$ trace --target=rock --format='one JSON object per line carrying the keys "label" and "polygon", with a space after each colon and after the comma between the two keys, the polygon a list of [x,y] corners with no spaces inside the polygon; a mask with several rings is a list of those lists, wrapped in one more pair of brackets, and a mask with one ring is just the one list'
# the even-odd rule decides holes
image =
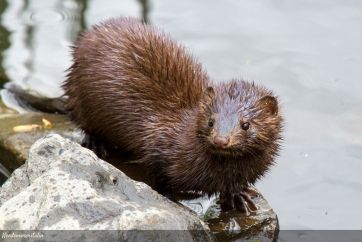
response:
{"label": "rock", "polygon": [[[66,233],[52,232],[52,241],[63,241],[70,238],[74,241],[111,241],[115,240],[122,241],[126,240],[135,241],[212,241],[213,238],[205,224],[190,210],[183,206],[170,201],[153,190],[146,184],[132,180],[123,173],[111,165],[100,159],[92,152],[69,140],[55,134],[51,134],[39,140],[31,147],[28,158],[25,164],[16,170],[0,190],[0,230],[121,230],[123,231],[96,232],[92,231],[83,233],[78,232]],[[131,230],[143,230],[137,233]]]}
{"label": "rock", "polygon": [[242,239],[245,240],[247,239],[253,241],[277,241],[279,230],[279,222],[276,214],[261,194],[255,189],[256,195],[252,198],[259,210],[251,212],[248,215],[239,213],[235,211],[225,212],[220,212],[219,206],[213,200],[213,205],[207,210],[204,216],[210,228],[216,235],[219,241]]}
{"label": "rock", "polygon": [[199,198],[192,200],[185,200],[181,201],[184,205],[197,212],[200,218],[207,223],[210,229],[215,235],[218,241],[242,241],[246,240],[251,241],[260,241],[267,242],[277,241],[279,230],[279,222],[276,214],[265,199],[256,188],[250,188],[254,194],[251,198],[257,206],[259,210],[245,214],[235,211],[222,212],[219,205],[217,203],[218,198],[214,196],[209,199],[207,198]]}
{"label": "rock", "polygon": [[[36,140],[50,133],[58,133],[65,137],[69,138],[75,141],[80,142],[83,137],[81,131],[77,129],[73,123],[64,115],[37,113],[27,113],[25,114],[15,114],[0,116],[0,163],[11,172],[24,163],[27,157],[29,149]],[[43,119],[49,121],[51,125],[45,126],[44,124]]]}

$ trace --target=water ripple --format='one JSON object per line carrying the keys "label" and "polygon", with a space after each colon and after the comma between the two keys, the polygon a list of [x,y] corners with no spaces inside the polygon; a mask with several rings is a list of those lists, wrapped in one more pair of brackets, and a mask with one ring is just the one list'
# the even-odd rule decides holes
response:
{"label": "water ripple", "polygon": [[71,11],[67,11],[56,9],[38,9],[40,10],[35,10],[31,11],[29,15],[26,18],[26,22],[31,25],[51,25],[59,23],[65,21],[72,21],[77,20],[81,17],[79,15],[75,14]]}

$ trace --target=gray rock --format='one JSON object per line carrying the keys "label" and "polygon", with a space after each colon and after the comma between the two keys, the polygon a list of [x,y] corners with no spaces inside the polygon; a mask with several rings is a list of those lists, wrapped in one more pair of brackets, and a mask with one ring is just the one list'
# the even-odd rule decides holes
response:
{"label": "gray rock", "polygon": [[[75,125],[64,115],[37,113],[26,113],[24,114],[18,114],[0,115],[0,163],[10,171],[13,171],[24,163],[28,155],[28,152],[31,146],[35,141],[44,136],[51,133],[58,133],[65,137],[66,137],[78,142],[83,138],[81,131],[77,129]],[[47,120],[51,123],[51,127],[44,127],[43,119]]]}
{"label": "gray rock", "polygon": [[[181,205],[172,202],[155,192],[146,184],[133,181],[120,171],[109,164],[101,160],[92,152],[71,141],[55,134],[51,134],[39,140],[32,146],[26,163],[14,172],[10,178],[3,186],[0,191],[0,230],[117,230],[119,231],[87,232],[60,233],[55,231],[46,233],[46,236],[52,236],[53,241],[64,241],[66,235],[73,240],[101,241],[104,235],[110,240],[151,241],[209,241],[213,239],[208,230],[207,226],[190,210]],[[134,230],[143,230],[136,234]]]}

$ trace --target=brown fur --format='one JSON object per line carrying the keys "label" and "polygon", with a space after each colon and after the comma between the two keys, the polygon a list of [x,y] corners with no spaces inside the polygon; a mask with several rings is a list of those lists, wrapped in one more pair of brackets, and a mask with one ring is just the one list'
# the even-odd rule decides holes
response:
{"label": "brown fur", "polygon": [[[164,181],[172,190],[194,190],[209,194],[220,192],[238,192],[245,186],[253,183],[267,171],[278,153],[282,121],[277,101],[272,92],[261,86],[240,80],[234,80],[208,88],[211,84],[209,78],[199,63],[180,46],[163,33],[151,26],[142,24],[135,19],[110,19],[94,27],[80,37],[74,49],[74,63],[64,84],[65,94],[69,97],[66,106],[75,122],[88,133],[95,135],[103,140],[139,155],[150,168],[151,173]],[[218,149],[213,143],[213,138],[221,134],[230,136],[230,143],[227,149]],[[242,130],[241,123],[250,122],[249,130]],[[211,117],[213,121],[213,127],[208,126]]]}

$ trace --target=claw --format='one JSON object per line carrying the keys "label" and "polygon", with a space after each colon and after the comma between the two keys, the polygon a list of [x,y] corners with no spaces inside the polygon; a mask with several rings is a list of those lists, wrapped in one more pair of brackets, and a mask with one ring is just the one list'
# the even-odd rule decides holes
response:
{"label": "claw", "polygon": [[249,208],[251,209],[249,210],[256,211],[257,209],[256,205],[253,201],[249,195],[245,192],[241,192],[240,195],[246,202],[247,203]]}
{"label": "claw", "polygon": [[248,188],[250,187],[246,187],[242,190],[246,193],[251,197],[257,197],[258,195],[256,191],[252,189]]}

